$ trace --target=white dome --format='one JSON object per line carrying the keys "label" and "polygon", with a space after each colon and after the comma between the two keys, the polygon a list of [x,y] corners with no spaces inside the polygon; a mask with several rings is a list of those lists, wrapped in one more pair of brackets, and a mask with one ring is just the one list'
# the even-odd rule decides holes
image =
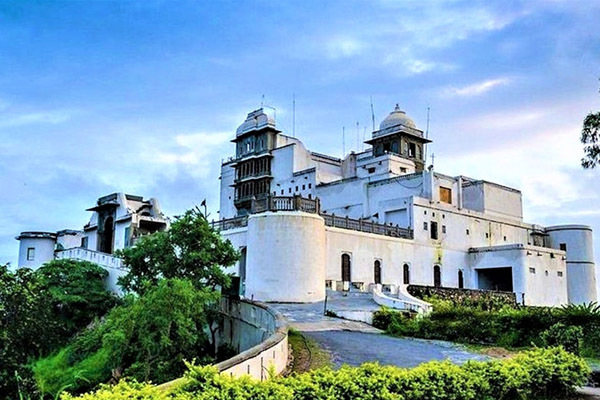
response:
{"label": "white dome", "polygon": [[412,128],[417,128],[413,120],[407,116],[405,112],[401,110],[398,104],[396,104],[395,109],[381,122],[380,126],[380,130],[381,130],[400,124]]}
{"label": "white dome", "polygon": [[275,127],[276,125],[275,119],[265,113],[262,108],[252,112],[248,114],[247,118],[244,123],[239,126],[236,132],[237,135],[266,126],[270,126]]}

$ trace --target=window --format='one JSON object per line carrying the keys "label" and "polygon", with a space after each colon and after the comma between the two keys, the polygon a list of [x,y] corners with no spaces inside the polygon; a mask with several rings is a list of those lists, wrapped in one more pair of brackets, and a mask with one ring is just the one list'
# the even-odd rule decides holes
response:
{"label": "window", "polygon": [[407,172],[407,168],[401,167],[400,166],[400,171],[401,173],[405,173]]}
{"label": "window", "polygon": [[310,182],[308,185],[309,190],[310,189],[312,188],[312,184]]}
{"label": "window", "polygon": [[406,285],[410,284],[410,268],[408,264],[404,264],[403,267],[403,283]]}
{"label": "window", "polygon": [[437,222],[431,221],[431,231],[430,233],[431,239],[437,240],[438,238],[438,227]]}
{"label": "window", "polygon": [[304,183],[302,186],[302,190],[305,190],[306,189],[306,185]]}
{"label": "window", "polygon": [[408,156],[411,157],[415,157],[416,155],[416,145],[413,143],[409,143],[408,152]]}
{"label": "window", "polygon": [[458,288],[463,289],[464,287],[464,281],[463,272],[464,271],[460,270],[458,272]]}
{"label": "window", "polygon": [[308,199],[312,199],[312,194],[309,193],[308,195]]}
{"label": "window", "polygon": [[381,274],[381,263],[379,260],[375,260],[374,265],[374,283],[376,284],[380,284],[382,283]]}
{"label": "window", "polygon": [[295,189],[296,193],[298,190],[298,186],[296,186]]}
{"label": "window", "polygon": [[124,245],[125,247],[129,247],[131,245],[130,241],[131,237],[131,227],[126,227],[124,231]]}
{"label": "window", "polygon": [[341,269],[342,281],[347,281],[348,283],[351,279],[351,264],[350,255],[346,254],[342,254],[341,259]]}
{"label": "window", "polygon": [[444,225],[442,225],[442,233],[446,234],[446,226]]}
{"label": "window", "polygon": [[35,249],[34,247],[30,247],[28,248],[27,249],[27,261],[34,261],[35,257]]}
{"label": "window", "polygon": [[428,229],[428,224],[429,223],[425,222],[423,224],[423,228],[426,232]]}
{"label": "window", "polygon": [[506,242],[507,241],[507,237],[505,236],[503,236],[503,240]]}
{"label": "window", "polygon": [[559,250],[566,251],[567,251],[567,244],[565,243],[560,243],[559,248],[561,249]]}
{"label": "window", "polygon": [[439,265],[435,265],[434,268],[434,287],[441,287],[441,268]]}
{"label": "window", "polygon": [[486,232],[485,235],[486,238],[489,238],[489,233]]}
{"label": "window", "polygon": [[291,186],[288,190],[288,193],[291,193],[292,191]]}
{"label": "window", "polygon": [[535,268],[530,267],[529,270],[530,273],[535,274],[536,272]]}
{"label": "window", "polygon": [[376,168],[375,167],[372,167],[368,168],[368,173],[370,173],[370,174],[375,172]]}
{"label": "window", "polygon": [[445,203],[452,204],[452,192],[450,188],[440,187],[439,189],[440,201]]}
{"label": "window", "polygon": [[545,276],[548,276],[549,274],[548,270],[545,270]]}
{"label": "window", "polygon": [[558,277],[562,277],[563,276],[563,272],[561,271],[557,271],[557,275]]}
{"label": "window", "polygon": [[281,193],[282,196],[284,194],[284,190],[282,188]]}
{"label": "window", "polygon": [[81,239],[81,247],[87,249],[88,247],[88,237],[86,236]]}
{"label": "window", "polygon": [[466,229],[466,235],[470,235],[470,230],[468,229]]}

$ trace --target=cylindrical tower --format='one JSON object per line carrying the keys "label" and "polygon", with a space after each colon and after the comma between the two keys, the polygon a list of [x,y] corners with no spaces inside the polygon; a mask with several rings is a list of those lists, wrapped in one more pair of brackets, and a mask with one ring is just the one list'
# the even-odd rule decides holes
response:
{"label": "cylindrical tower", "polygon": [[312,302],[324,300],[325,295],[326,268],[325,263],[325,228],[323,218],[315,214],[300,212],[268,212],[249,216],[248,222],[247,243],[246,280],[245,296],[259,301],[288,302]]}
{"label": "cylindrical tower", "polygon": [[19,241],[19,252],[18,267],[25,267],[33,269],[37,269],[43,264],[54,259],[54,254],[57,237],[56,233],[48,232],[23,232],[15,238]]}
{"label": "cylindrical tower", "polygon": [[596,276],[593,251],[593,236],[591,227],[584,225],[561,225],[549,227],[545,230],[548,235],[550,247],[563,250],[566,250],[567,277],[568,293],[569,303],[579,304],[593,302],[597,301]]}

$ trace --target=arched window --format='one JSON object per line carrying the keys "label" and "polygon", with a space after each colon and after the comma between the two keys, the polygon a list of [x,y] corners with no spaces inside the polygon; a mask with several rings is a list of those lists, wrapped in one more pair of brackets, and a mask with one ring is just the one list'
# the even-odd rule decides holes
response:
{"label": "arched window", "polygon": [[460,270],[458,272],[458,288],[464,288],[464,281],[463,272],[464,271]]}
{"label": "arched window", "polygon": [[348,254],[343,254],[341,258],[342,280],[343,281],[350,282],[351,280],[351,262],[350,255]]}
{"label": "arched window", "polygon": [[376,284],[380,284],[382,283],[381,274],[381,263],[379,260],[375,260],[374,263],[374,283]]}
{"label": "arched window", "polygon": [[437,287],[441,287],[441,269],[439,265],[435,265],[434,268],[434,286]]}
{"label": "arched window", "polygon": [[406,285],[410,284],[410,268],[408,264],[404,264],[403,269],[403,283]]}

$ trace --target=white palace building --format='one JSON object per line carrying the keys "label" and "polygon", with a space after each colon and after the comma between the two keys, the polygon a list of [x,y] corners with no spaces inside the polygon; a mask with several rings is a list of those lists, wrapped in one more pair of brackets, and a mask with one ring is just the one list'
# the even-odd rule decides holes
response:
{"label": "white palace building", "polygon": [[[591,227],[580,225],[541,226],[523,222],[521,191],[494,183],[460,176],[446,176],[425,167],[425,147],[430,142],[397,105],[365,144],[372,146],[362,153],[351,153],[342,159],[308,151],[299,139],[282,134],[275,121],[261,109],[251,112],[235,134],[236,153],[221,167],[220,220],[212,224],[243,254],[234,271],[240,278],[240,291],[245,297],[263,301],[292,302],[312,302],[324,300],[327,290],[372,292],[377,303],[426,311],[427,304],[407,294],[407,284],[438,287],[489,290],[513,292],[518,302],[528,305],[556,305],[597,301]],[[120,260],[112,255],[115,250],[133,245],[139,236],[168,228],[169,223],[156,200],[117,193],[98,199],[90,221],[82,231],[68,230],[57,232],[24,232],[16,238],[20,241],[19,266],[35,268],[53,258],[72,258],[97,262],[110,272],[108,285],[114,290],[117,277],[126,271]]]}
{"label": "white palace building", "polygon": [[519,190],[490,182],[461,176],[447,176],[425,167],[425,147],[430,142],[397,105],[365,144],[372,146],[362,153],[352,153],[341,159],[309,151],[300,140],[283,134],[274,120],[261,109],[251,112],[236,131],[236,155],[223,164],[221,171],[220,220],[216,225],[243,255],[237,268],[245,297],[268,301],[291,302],[311,302],[323,300],[327,290],[371,290],[379,284],[401,298],[407,284],[515,292],[517,301],[529,305],[554,305],[597,301],[591,227],[579,225],[542,226],[523,222],[522,196]]}

